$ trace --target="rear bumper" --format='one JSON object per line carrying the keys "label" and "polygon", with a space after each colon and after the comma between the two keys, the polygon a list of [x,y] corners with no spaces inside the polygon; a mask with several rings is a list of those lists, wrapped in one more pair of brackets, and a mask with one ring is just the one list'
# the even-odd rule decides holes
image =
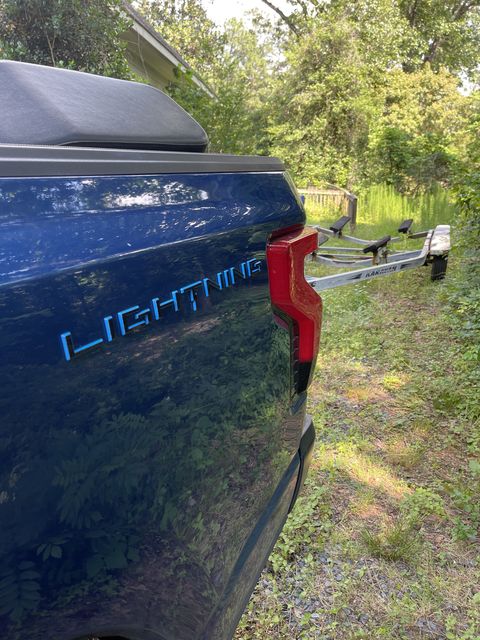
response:
{"label": "rear bumper", "polygon": [[303,432],[299,447],[300,467],[297,482],[291,504],[289,510],[291,512],[304,484],[308,472],[314,449],[315,433],[312,417],[308,413],[305,417]]}

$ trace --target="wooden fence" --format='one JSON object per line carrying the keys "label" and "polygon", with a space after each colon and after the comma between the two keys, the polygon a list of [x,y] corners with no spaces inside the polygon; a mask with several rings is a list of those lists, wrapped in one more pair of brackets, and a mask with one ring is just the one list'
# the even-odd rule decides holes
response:
{"label": "wooden fence", "polygon": [[303,198],[307,206],[310,204],[320,208],[331,210],[333,215],[337,213],[339,217],[343,215],[348,215],[350,219],[350,229],[354,230],[357,218],[357,196],[342,188],[328,184],[326,188],[322,188],[311,186],[304,188],[299,188],[298,191]]}

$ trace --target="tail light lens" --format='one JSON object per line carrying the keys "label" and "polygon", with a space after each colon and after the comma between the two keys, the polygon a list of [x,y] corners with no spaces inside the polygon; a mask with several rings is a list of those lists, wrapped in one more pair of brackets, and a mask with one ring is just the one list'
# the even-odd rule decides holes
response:
{"label": "tail light lens", "polygon": [[305,391],[310,383],[318,352],[321,324],[322,302],[320,297],[305,280],[304,269],[305,257],[317,249],[318,244],[318,231],[307,227],[302,229],[274,237],[267,246],[267,259],[270,293],[274,313],[289,325],[292,335],[294,378],[294,384],[297,394]]}

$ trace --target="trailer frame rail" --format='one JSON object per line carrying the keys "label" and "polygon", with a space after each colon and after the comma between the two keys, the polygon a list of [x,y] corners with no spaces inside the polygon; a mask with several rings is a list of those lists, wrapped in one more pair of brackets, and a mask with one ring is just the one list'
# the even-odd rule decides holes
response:
{"label": "trailer frame rail", "polygon": [[[329,229],[319,226],[313,227],[319,232],[318,249],[306,259],[330,268],[353,268],[351,271],[322,276],[306,276],[307,281],[317,292],[338,287],[432,264],[432,280],[444,279],[450,247],[450,225],[437,225],[434,229],[413,233],[408,229],[406,238],[426,238],[421,250],[394,251],[389,244],[402,241],[403,238],[387,236],[375,241],[344,235],[337,225],[333,225]],[[358,247],[344,247],[322,246],[335,237],[357,245]],[[369,261],[371,266],[364,266]]]}

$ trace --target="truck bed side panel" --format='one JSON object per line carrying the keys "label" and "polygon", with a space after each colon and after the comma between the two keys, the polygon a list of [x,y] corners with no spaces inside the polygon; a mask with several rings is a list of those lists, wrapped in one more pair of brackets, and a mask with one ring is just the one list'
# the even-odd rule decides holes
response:
{"label": "truck bed side panel", "polygon": [[[3,639],[66,640],[89,634],[121,635],[133,639],[191,640],[200,637],[226,596],[242,588],[242,565],[249,562],[260,567],[286,516],[298,472],[297,450],[304,422],[304,405],[293,402],[290,386],[290,349],[288,333],[275,323],[270,306],[265,255],[266,240],[273,230],[303,222],[303,213],[283,173],[0,179],[0,411],[0,630]],[[229,629],[243,603],[225,611],[222,628]],[[247,545],[258,540],[256,564]]]}

